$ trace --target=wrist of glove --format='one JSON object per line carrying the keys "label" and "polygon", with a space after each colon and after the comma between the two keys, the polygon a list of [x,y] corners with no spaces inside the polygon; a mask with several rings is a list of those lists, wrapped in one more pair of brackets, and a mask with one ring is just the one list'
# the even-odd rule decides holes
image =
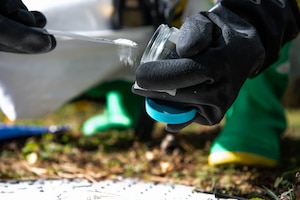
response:
{"label": "wrist of glove", "polygon": [[[241,1],[222,0],[218,2],[215,7],[208,12],[202,12],[187,18],[180,29],[179,38],[177,39],[176,48],[179,58],[148,62],[139,66],[136,72],[136,81],[138,85],[146,90],[140,90],[133,87],[133,92],[137,94],[155,99],[165,100],[166,105],[168,101],[180,103],[183,106],[196,108],[197,114],[194,119],[184,124],[167,125],[167,130],[172,131],[178,131],[192,122],[194,122],[205,125],[212,125],[220,122],[227,110],[232,104],[236,98],[241,87],[247,78],[256,74],[261,71],[273,60],[275,61],[279,54],[280,48],[284,42],[289,40],[294,37],[299,28],[294,17],[290,12],[289,18],[284,16],[279,29],[276,33],[282,38],[273,41],[278,47],[276,53],[269,51],[271,44],[261,40],[264,39],[259,31],[262,27],[252,25],[251,15],[246,17],[244,15],[241,17],[239,12],[233,12],[249,4],[254,1],[239,0]],[[177,91],[175,96],[162,92],[156,92],[159,90],[171,90],[176,89]],[[290,24],[295,31],[287,31],[288,26],[285,24]],[[262,20],[255,15],[252,20]],[[270,20],[267,11],[264,16]],[[244,4],[235,6],[239,2],[244,2]],[[263,24],[267,28],[271,28],[267,24]],[[272,11],[272,6],[267,9]],[[231,6],[225,7],[230,4]]]}
{"label": "wrist of glove", "polygon": [[[300,17],[298,5],[296,0],[274,0],[270,1],[234,0],[218,0],[219,4],[228,9],[231,10],[244,20],[245,20],[255,27],[260,37],[266,53],[264,60],[260,68],[253,71],[250,75],[251,77],[255,76],[260,73],[265,69],[278,60],[282,46],[287,42],[291,40],[298,36],[300,25]],[[217,8],[214,12],[219,12]]]}
{"label": "wrist of glove", "polygon": [[35,53],[41,53],[50,51],[56,47],[56,41],[53,35],[46,35],[38,31],[31,29],[31,27],[44,27],[46,23],[46,18],[42,13],[35,11],[30,12],[23,3],[19,0],[0,0],[0,27],[1,31],[0,36],[0,51],[10,52],[17,53],[26,53],[30,54]]}

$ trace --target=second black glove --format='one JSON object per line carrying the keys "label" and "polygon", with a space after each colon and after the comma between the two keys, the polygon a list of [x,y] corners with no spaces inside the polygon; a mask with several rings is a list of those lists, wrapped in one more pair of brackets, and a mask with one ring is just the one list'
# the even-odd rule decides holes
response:
{"label": "second black glove", "polygon": [[10,52],[17,53],[26,53],[30,54],[37,53],[41,53],[50,51],[55,48],[56,44],[55,38],[51,35],[47,35],[40,32],[32,29],[31,27],[44,27],[46,23],[46,19],[44,15],[38,11],[34,11],[30,12],[23,3],[19,0],[1,0],[0,3],[0,51]]}

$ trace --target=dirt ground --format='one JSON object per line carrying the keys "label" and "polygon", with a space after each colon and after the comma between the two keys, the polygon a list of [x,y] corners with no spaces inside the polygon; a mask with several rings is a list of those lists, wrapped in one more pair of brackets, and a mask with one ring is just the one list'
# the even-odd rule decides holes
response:
{"label": "dirt ground", "polygon": [[[0,169],[0,180],[17,179],[31,179],[46,178],[50,179],[63,178],[83,178],[95,183],[101,180],[115,178],[119,176],[130,177],[138,177],[144,180],[162,182],[169,182],[190,185],[200,190],[248,198],[258,197],[266,199],[273,199],[270,194],[271,190],[276,196],[284,195],[289,199],[296,199],[296,195],[300,198],[299,177],[300,151],[299,138],[295,138],[293,130],[289,129],[282,140],[283,158],[281,165],[273,169],[269,169],[241,166],[211,167],[207,165],[207,158],[211,142],[219,132],[221,126],[209,127],[193,126],[179,134],[174,143],[163,150],[161,146],[167,133],[161,124],[156,124],[151,141],[145,142],[140,142],[136,140],[132,130],[111,130],[95,136],[87,137],[81,136],[78,131],[56,134],[47,134],[40,137],[31,137],[3,142],[0,147],[1,156]],[[69,110],[68,105],[64,109]]]}
{"label": "dirt ground", "polygon": [[83,121],[103,109],[102,105],[94,102],[81,101],[68,104],[56,112],[42,119],[31,121],[18,121],[18,123],[33,124],[37,125],[66,124],[71,125],[71,130],[67,132],[54,134],[47,134],[40,136],[20,138],[1,142],[0,147],[0,179],[4,181],[10,179],[30,179],[47,178],[51,179],[62,178],[82,178],[94,182],[106,179],[115,178],[119,176],[128,177],[136,177],[149,181],[178,183],[193,186],[200,190],[248,198],[257,197],[267,199],[273,199],[272,194],[282,199],[293,199],[300,198],[300,193],[298,173],[300,161],[300,129],[298,124],[293,124],[294,115],[299,115],[299,110],[292,110],[288,115],[291,119],[291,125],[282,139],[282,161],[280,166],[271,169],[242,166],[212,167],[207,165],[207,158],[212,140],[216,137],[223,125],[208,127],[197,125],[191,125],[176,135],[174,142],[165,144],[168,133],[164,130],[164,125],[156,122],[150,141],[144,142],[137,140],[134,130],[114,130],[106,131],[100,134],[88,137],[81,134],[80,127]]}

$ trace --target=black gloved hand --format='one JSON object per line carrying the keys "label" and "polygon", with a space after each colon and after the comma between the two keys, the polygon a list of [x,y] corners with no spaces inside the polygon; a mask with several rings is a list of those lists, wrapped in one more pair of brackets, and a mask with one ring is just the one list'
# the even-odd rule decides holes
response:
{"label": "black gloved hand", "polygon": [[[288,0],[285,6],[279,5],[274,1],[230,0],[221,0],[208,12],[202,12],[192,16],[186,20],[181,28],[176,48],[180,58],[176,59],[170,59],[145,63],[139,66],[136,72],[136,81],[138,85],[148,91],[141,90],[133,88],[133,92],[140,95],[157,99],[163,100],[166,105],[170,102],[177,102],[184,106],[196,108],[198,113],[193,120],[184,124],[170,125],[166,126],[169,131],[177,131],[184,127],[193,121],[205,125],[212,125],[220,122],[227,110],[232,104],[236,98],[241,87],[248,77],[256,75],[273,62],[277,60],[282,45],[296,36],[299,30],[299,13],[296,5],[290,5]],[[155,92],[155,90],[170,90],[177,89],[177,94],[173,96],[160,92]]]}
{"label": "black gloved hand", "polygon": [[0,51],[10,52],[17,53],[26,53],[30,54],[47,52],[55,48],[56,44],[55,38],[51,35],[44,34],[38,31],[32,29],[29,27],[44,27],[46,23],[46,18],[42,13],[35,11],[30,12],[22,2],[21,0],[1,0],[0,3]]}

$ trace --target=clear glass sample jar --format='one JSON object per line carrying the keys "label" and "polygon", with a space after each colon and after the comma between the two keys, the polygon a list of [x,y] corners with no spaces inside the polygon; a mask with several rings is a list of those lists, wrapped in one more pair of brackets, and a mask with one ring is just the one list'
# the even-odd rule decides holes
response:
{"label": "clear glass sample jar", "polygon": [[145,63],[150,61],[161,60],[167,58],[177,57],[176,56],[177,54],[175,49],[176,47],[176,42],[178,35],[179,29],[178,29],[174,27],[169,27],[168,25],[162,24],[156,29],[156,30],[148,43],[147,47],[146,48],[141,59],[141,63]]}
{"label": "clear glass sample jar", "polygon": [[[154,33],[149,42],[145,50],[141,59],[141,63],[144,63],[157,60],[162,60],[168,58],[178,58],[178,55],[176,51],[176,43],[178,36],[178,29],[174,27],[168,27],[167,25],[161,24]],[[172,106],[170,106],[168,101],[158,101],[150,98],[146,98],[145,103],[146,111],[149,116],[155,120],[158,121],[169,124],[180,124],[185,123],[193,119],[196,115],[196,110],[191,108],[184,108],[178,102],[178,106],[173,106],[177,103],[172,102]],[[159,90],[155,92],[163,92],[167,93],[172,96],[176,96],[176,89],[172,90]]]}

